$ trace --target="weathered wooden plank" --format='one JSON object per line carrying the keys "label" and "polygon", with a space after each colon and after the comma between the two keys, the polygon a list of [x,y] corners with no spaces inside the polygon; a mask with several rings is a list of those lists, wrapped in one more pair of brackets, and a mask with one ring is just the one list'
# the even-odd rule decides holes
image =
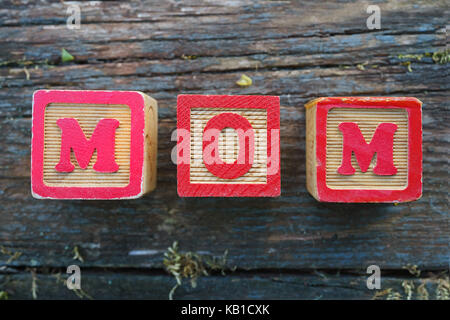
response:
{"label": "weathered wooden plank", "polygon": [[[216,73],[207,73],[161,76],[119,76],[88,76],[82,72],[72,80],[63,80],[69,76],[51,72],[42,80],[26,80],[23,69],[19,70],[21,77],[5,80],[4,85],[0,92],[0,115],[4,117],[22,117],[31,115],[31,98],[33,90],[41,88],[93,89],[141,90],[155,97],[160,103],[160,118],[171,118],[175,116],[176,97],[177,93],[234,94],[280,94],[282,105],[298,108],[298,113],[303,113],[302,105],[311,97],[325,96],[356,95],[414,95],[427,98],[422,92],[447,91],[450,83],[441,80],[445,75],[446,69],[445,65],[431,64],[413,64],[413,73],[407,72],[407,68],[398,64],[392,66],[378,67],[373,69],[361,71],[356,68],[345,69],[337,67],[329,68],[311,68],[292,70],[273,70],[251,71],[245,72],[254,79],[254,85],[244,89],[238,87],[235,82],[240,76],[239,72]],[[439,109],[446,106],[439,103]],[[423,78],[427,78],[427,82],[423,82]]]}
{"label": "weathered wooden plank", "polygon": [[[386,57],[396,49],[395,56],[414,44],[414,51],[420,53],[432,45],[445,47],[445,26],[443,22],[436,21],[425,34],[419,30],[405,30],[405,34],[392,35],[389,31],[379,31],[363,32],[359,34],[344,34],[304,37],[295,35],[285,38],[258,39],[237,37],[233,39],[220,38],[216,39],[199,39],[177,40],[163,39],[159,40],[145,39],[140,41],[114,40],[105,41],[101,39],[72,41],[69,33],[65,35],[65,29],[56,30],[52,38],[57,37],[57,33],[64,34],[56,47],[53,42],[43,44],[31,42],[25,39],[21,42],[4,40],[2,44],[4,48],[0,53],[2,64],[13,64],[22,60],[37,64],[51,63],[55,64],[60,62],[60,48],[65,47],[75,56],[78,63],[97,63],[107,61],[121,60],[168,59],[180,59],[184,54],[199,57],[219,57],[263,55],[254,59],[257,61],[267,57],[282,55],[301,55],[302,57],[314,54],[336,54],[338,59],[342,53],[354,58],[353,64],[368,55],[382,58]],[[35,34],[33,38],[39,39],[43,36],[36,30],[30,30],[26,33]],[[131,26],[128,33],[137,32]],[[331,56],[330,64],[336,63]],[[183,71],[176,69],[175,73]],[[93,34],[98,34],[94,29]]]}
{"label": "weathered wooden plank", "polygon": [[[73,32],[65,28],[65,5],[59,2],[45,5],[41,2],[15,7],[4,1],[0,6],[0,130],[7,133],[0,142],[0,244],[24,253],[12,264],[16,266],[45,266],[64,267],[71,263],[75,244],[79,247],[86,260],[83,266],[98,267],[144,267],[161,268],[163,251],[175,240],[180,240],[183,249],[220,254],[228,248],[230,262],[243,269],[292,268],[365,268],[368,264],[377,263],[388,269],[398,269],[410,262],[433,270],[448,267],[449,247],[447,192],[447,130],[448,92],[448,66],[433,63],[429,56],[412,63],[413,73],[399,63],[398,54],[434,52],[444,49],[446,42],[445,0],[430,4],[419,1],[388,2],[379,4],[382,10],[382,31],[366,30],[366,4],[351,1],[305,2],[235,1],[233,6],[229,2],[191,1],[178,5],[159,1],[146,3],[93,2],[82,6],[82,30]],[[160,108],[158,186],[157,191],[141,200],[116,202],[40,201],[31,199],[29,188],[29,157],[31,93],[38,88],[143,90],[158,99]],[[424,101],[424,197],[419,202],[401,205],[337,205],[316,203],[305,190],[304,117],[303,104],[311,98],[326,95],[413,95]],[[171,133],[176,126],[176,97],[177,93],[228,94],[272,94],[281,96],[282,146],[282,197],[275,199],[179,199],[176,194],[176,168],[170,161]],[[252,77],[254,85],[243,90],[234,84],[243,71]],[[60,47],[66,47],[77,58],[71,64],[60,64]],[[197,55],[196,60],[183,60],[181,55]],[[365,70],[358,70],[358,64],[364,64]],[[27,81],[24,66],[31,77]],[[8,258],[0,255],[0,261],[5,262]]]}
{"label": "weathered wooden plank", "polygon": [[[159,22],[178,19],[180,21],[195,18],[222,16],[225,20],[228,16],[235,18],[234,22],[245,21],[250,18],[263,22],[267,22],[275,18],[284,18],[284,21],[278,21],[278,25],[285,25],[315,23],[321,19],[329,23],[354,17],[366,12],[367,3],[361,2],[332,0],[322,4],[312,0],[297,2],[275,1],[262,1],[240,0],[236,1],[204,0],[189,0],[181,2],[162,2],[155,0],[123,3],[114,1],[89,1],[69,3],[64,3],[56,0],[50,1],[39,0],[31,2],[24,0],[7,0],[0,3],[0,21],[2,26],[52,25],[65,24],[67,18],[66,9],[71,4],[79,4],[82,14],[82,22],[90,24],[96,23],[119,22],[126,24],[134,22]],[[397,12],[397,19],[406,19],[415,14],[440,9],[447,9],[447,4],[445,0],[429,2],[402,0],[404,1],[390,1],[377,4],[384,13]],[[300,19],[293,19],[299,15],[305,15]]]}
{"label": "weathered wooden plank", "polygon": [[[1,33],[6,37],[1,54],[5,54],[4,64],[23,58],[32,63],[48,59],[52,62],[59,60],[60,48],[54,46],[52,42],[39,46],[34,42],[45,41],[45,36],[58,40],[62,47],[66,40],[70,50],[76,57],[76,61],[89,64],[61,66],[49,70],[45,65],[38,70],[28,67],[31,79],[26,81],[22,68],[2,68],[0,72],[4,77],[2,86],[8,90],[3,97],[1,106],[2,114],[6,114],[8,107],[15,105],[13,88],[25,89],[18,99],[23,100],[34,90],[28,86],[91,88],[135,88],[156,91],[159,99],[172,97],[174,92],[196,90],[210,93],[219,92],[218,88],[241,93],[272,93],[274,84],[266,75],[254,71],[252,76],[257,77],[256,86],[240,91],[234,84],[234,78],[224,83],[216,83],[217,74],[207,75],[206,83],[215,83],[210,90],[201,82],[196,81],[197,73],[241,70],[287,68],[286,72],[272,73],[278,82],[293,70],[298,69],[344,65],[354,67],[359,63],[396,65],[394,72],[406,71],[406,67],[399,67],[396,55],[412,48],[421,52],[433,52],[445,46],[445,21],[440,14],[440,3],[434,6],[421,6],[419,10],[406,2],[394,8],[388,5],[383,12],[388,14],[383,30],[375,32],[362,28],[357,32],[350,30],[356,23],[347,19],[333,19],[333,32],[328,32],[323,25],[318,29],[310,26],[311,21],[303,19],[305,6],[297,3],[286,12],[282,8],[269,16],[254,14],[246,15],[244,19],[262,20],[263,27],[269,26],[279,29],[275,32],[260,32],[261,28],[245,28],[246,35],[238,34],[227,38],[223,28],[224,24],[234,32],[242,32],[242,28],[233,21],[225,21],[219,25],[208,22],[208,29],[198,27],[199,21],[194,24],[184,19],[166,27],[170,37],[152,40],[147,38],[130,40],[130,36],[140,34],[134,25],[121,24],[119,35],[106,29],[102,32],[116,42],[106,41],[101,32],[93,30],[74,41],[72,33],[67,30],[47,30],[40,27],[19,28],[12,30],[17,37],[12,42],[10,32]],[[316,21],[329,22],[329,12],[344,14],[346,10],[342,3],[316,6],[312,1],[306,8],[317,13]],[[304,81],[317,70],[306,70],[298,75],[294,91],[304,87]],[[365,70],[366,74],[372,72],[380,74],[374,83],[384,82],[385,69]],[[310,97],[323,92],[313,92],[318,85],[311,80],[311,87],[305,87],[305,93]],[[191,61],[177,59],[183,54],[196,54],[202,58]],[[254,11],[265,10],[273,4],[264,3],[250,8]],[[283,93],[290,84],[281,82],[274,87]],[[242,9],[224,6],[243,19]],[[326,93],[343,94],[342,90],[331,91],[336,85],[325,88]],[[174,32],[186,32],[186,38],[174,38]],[[350,86],[348,82],[337,79],[341,89]],[[416,19],[424,19],[427,14],[431,16],[426,23],[418,24]],[[341,74],[345,77],[360,75],[344,70]],[[101,62],[118,59],[126,62],[118,64]],[[146,30],[160,30],[161,26],[145,26]],[[359,90],[359,94],[370,93],[377,94],[377,91]],[[194,34],[202,36],[193,38],[192,27],[199,31]],[[314,34],[299,32],[307,30],[318,31]],[[432,58],[424,58],[424,63],[430,63]],[[135,62],[127,63],[127,59],[139,59]],[[126,8],[119,7],[116,11],[123,12]],[[85,27],[95,29],[96,23]],[[318,78],[327,76],[319,71]],[[34,10],[24,10],[33,16]],[[383,90],[391,94],[399,91]],[[255,21],[244,21],[253,26]],[[146,58],[167,60],[141,60]],[[211,36],[211,32],[217,33],[217,37]],[[163,77],[171,73],[174,77]],[[415,79],[416,75],[405,75]],[[262,87],[258,83],[268,83]],[[62,8],[60,3],[54,6]],[[102,64],[90,64],[96,61]],[[424,89],[415,87],[415,91]],[[399,82],[405,79],[394,79]],[[404,8],[403,13],[397,11]]]}
{"label": "weathered wooden plank", "polygon": [[[324,4],[314,1],[289,3],[264,1],[258,2],[242,1],[243,7],[236,3],[229,5],[225,2],[194,1],[194,5],[190,4],[175,5],[156,3],[126,5],[115,3],[92,3],[81,7],[85,23],[80,30],[70,30],[64,25],[67,5],[60,3],[50,5],[32,5],[14,10],[10,8],[0,11],[6,24],[19,24],[19,26],[4,27],[0,39],[4,46],[0,58],[6,62],[25,58],[29,61],[57,60],[59,56],[59,46],[65,46],[76,55],[79,61],[94,61],[98,59],[125,59],[131,56],[138,58],[174,58],[182,55],[215,56],[285,53],[318,48],[307,43],[312,38],[320,47],[322,52],[339,52],[339,45],[360,46],[372,46],[375,36],[387,43],[396,44],[396,35],[420,34],[424,37],[439,31],[445,40],[445,16],[441,14],[446,5],[444,1],[428,5],[423,3],[419,6],[409,1],[379,4],[383,14],[383,31],[367,30],[365,23],[367,4],[337,1]],[[34,25],[42,19],[47,24],[56,16],[60,25]],[[38,21],[32,22],[34,16]],[[349,35],[357,36],[349,39]],[[58,46],[54,45],[57,38]]]}
{"label": "weathered wooden plank", "polygon": [[[159,186],[156,192],[141,200],[112,203],[97,201],[39,201],[30,199],[28,181],[20,179],[3,181],[1,228],[1,244],[24,253],[12,265],[25,266],[35,265],[64,266],[69,264],[73,256],[72,249],[77,244],[85,258],[85,266],[161,267],[163,253],[173,240],[179,240],[185,249],[220,254],[228,248],[230,262],[241,268],[326,268],[332,266],[338,268],[362,268],[375,262],[389,269],[397,269],[409,263],[429,268],[444,268],[448,266],[448,234],[446,201],[444,191],[430,189],[430,185],[425,184],[424,198],[416,203],[400,205],[347,205],[319,204],[305,192],[303,175],[282,180],[285,187],[282,197],[274,200],[261,200],[256,203],[251,199],[214,200],[208,199],[181,199],[176,197],[175,177],[164,176],[166,181],[158,181]],[[8,257],[3,256],[1,261],[5,262]],[[444,182],[435,178],[439,184]]]}
{"label": "weathered wooden plank", "polygon": [[[209,299],[213,300],[230,299],[307,299],[314,300],[341,299],[372,299],[376,293],[390,288],[393,293],[399,293],[401,298],[407,299],[408,295],[402,285],[403,281],[411,281],[413,286],[411,299],[419,299],[423,296],[417,293],[417,288],[424,283],[429,299],[436,299],[435,291],[439,281],[435,278],[426,278],[426,280],[404,276],[395,277],[391,276],[381,276],[381,290],[369,290],[366,285],[367,275],[341,275],[318,272],[314,274],[285,275],[276,273],[246,274],[229,274],[225,276],[212,276],[199,278],[195,289],[187,281],[175,291],[174,298],[178,300],[189,299]],[[176,283],[175,278],[160,274],[153,274],[144,272],[128,273],[82,271],[81,286],[84,292],[94,299],[168,299],[170,291]],[[37,273],[36,278],[37,290],[37,299],[81,299],[72,291],[68,290],[62,280],[67,278],[67,274],[61,274],[61,281],[56,281],[56,275],[42,274]],[[11,299],[32,299],[32,277],[31,272],[6,275],[0,275],[0,282]],[[385,294],[379,299],[385,299],[389,296]],[[82,299],[90,299],[84,295]]]}
{"label": "weathered wooden plank", "polygon": [[[357,43],[362,40],[376,43],[373,47],[357,45],[347,45],[343,43],[334,49],[340,52],[335,54],[331,51],[321,52],[320,46],[324,44],[322,40],[320,45],[314,38],[304,42],[301,48],[293,48],[290,52],[284,44],[276,44],[285,48],[275,56],[261,52],[246,56],[230,57],[202,57],[189,61],[181,59],[169,60],[147,60],[131,62],[118,62],[88,65],[84,64],[49,66],[44,65],[33,67],[28,67],[29,79],[26,78],[22,67],[4,68],[0,70],[0,74],[3,78],[3,87],[25,87],[41,85],[56,85],[66,82],[74,83],[96,78],[117,77],[155,77],[155,81],[167,82],[182,76],[188,76],[193,73],[205,73],[205,76],[215,76],[219,73],[241,71],[266,72],[287,69],[291,71],[296,69],[314,72],[320,67],[322,72],[331,72],[338,67],[340,72],[349,76],[356,74],[365,74],[406,71],[405,67],[399,68],[401,60],[396,57],[404,51],[404,43],[415,42],[417,52],[431,52],[439,50],[439,46],[445,46],[445,39],[438,35],[427,35],[426,37],[418,35],[396,36],[394,45],[385,42],[388,36],[379,36],[369,35],[364,37],[356,35],[344,37]],[[423,60],[413,63],[414,71],[418,72],[415,67],[434,63],[430,57],[424,57]],[[367,65],[364,73],[357,69],[357,65],[363,63]],[[140,53],[135,51],[134,55],[125,56],[124,59],[133,59]],[[332,37],[326,42],[343,41],[338,37]],[[168,90],[163,86],[148,86],[160,90]],[[82,61],[90,57],[76,57]],[[94,52],[88,54],[98,57]],[[101,47],[93,49],[103,51]],[[156,57],[162,59],[165,57]]]}
{"label": "weathered wooden plank", "polygon": [[[297,165],[304,162],[304,116],[302,108],[282,107],[283,130],[282,135],[282,172],[283,198],[255,202],[251,199],[215,200],[181,199],[176,196],[175,166],[170,161],[170,151],[174,143],[170,141],[170,133],[175,127],[175,121],[168,119],[160,123],[160,132],[158,190],[142,200],[115,203],[99,202],[71,202],[38,201],[30,199],[28,181],[9,177],[29,177],[29,119],[2,120],[2,130],[10,133],[4,141],[2,164],[2,203],[4,207],[1,217],[3,243],[25,253],[16,263],[20,265],[32,265],[31,259],[40,265],[65,265],[70,262],[72,246],[79,245],[86,255],[86,264],[92,266],[161,266],[163,250],[174,240],[185,240],[185,245],[192,250],[210,251],[217,254],[229,248],[231,261],[243,268],[290,267],[294,268],[316,266],[362,267],[372,262],[382,261],[388,268],[400,268],[410,262],[438,268],[448,265],[448,241],[447,212],[445,199],[446,155],[447,136],[445,126],[445,95],[436,93],[422,97],[424,101],[424,155],[424,198],[416,203],[402,205],[356,206],[323,205],[316,202],[305,192],[304,166]],[[136,255],[137,250],[144,250],[148,255]],[[214,212],[208,209],[216,206]]]}
{"label": "weathered wooden plank", "polygon": [[[7,118],[0,121],[1,130],[9,133],[1,143],[0,176],[7,177],[29,177],[29,150],[31,120],[27,118],[21,118],[13,119]],[[425,165],[435,163],[440,160],[445,161],[444,155],[446,150],[444,146],[447,141],[446,132],[446,117],[441,115],[448,110],[446,92],[428,92],[426,95],[420,94],[415,95],[424,102],[424,139]],[[281,138],[282,150],[294,149],[296,154],[282,153],[283,159],[290,159],[294,161],[298,157],[304,156],[304,111],[302,105],[307,98],[297,94],[281,96],[283,102],[292,106],[282,106],[281,111],[281,119],[283,123]],[[160,124],[160,132],[161,140],[159,146],[159,167],[174,170],[174,167],[170,160],[170,152],[175,143],[170,140],[171,132],[176,128],[175,115],[175,102],[173,98],[169,100],[160,100],[160,116],[162,120]],[[283,162],[283,167],[289,172],[295,166],[296,162]],[[431,173],[440,169],[431,166],[427,169]],[[24,106],[25,115],[30,112],[31,106]],[[349,92],[340,92],[342,95]]]}

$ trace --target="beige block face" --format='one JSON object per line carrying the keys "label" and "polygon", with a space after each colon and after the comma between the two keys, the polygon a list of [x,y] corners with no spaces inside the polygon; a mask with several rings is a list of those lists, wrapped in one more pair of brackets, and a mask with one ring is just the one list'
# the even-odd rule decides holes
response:
{"label": "beige block face", "polygon": [[[245,183],[266,184],[267,174],[267,113],[265,109],[241,109],[219,108],[212,109],[206,108],[192,108],[190,116],[191,136],[190,146],[191,150],[190,171],[191,172],[190,183],[226,183],[230,184],[237,183]],[[255,135],[255,148],[253,166],[247,173],[240,177],[232,180],[219,178],[208,171],[203,162],[202,143],[203,145],[203,130],[207,123],[211,118],[224,112],[237,114],[242,116],[248,120],[254,129]],[[238,137],[236,131],[231,128],[225,128],[221,133],[219,140],[219,154],[221,159],[226,163],[233,163],[237,158],[239,151]]]}
{"label": "beige block face", "polygon": [[[131,130],[131,112],[129,107],[125,105],[120,105],[58,104],[54,103],[46,106],[45,113],[44,152],[44,170],[43,174],[44,182],[47,186],[82,187],[124,187],[128,185],[130,177],[130,152]],[[115,143],[115,158],[116,162],[119,166],[119,171],[112,173],[104,173],[93,170],[93,166],[97,159],[97,151],[95,150],[87,168],[82,170],[77,163],[73,150],[71,153],[71,161],[75,168],[73,172],[67,173],[62,173],[55,170],[55,166],[59,162],[61,143],[61,130],[57,125],[56,121],[62,118],[76,118],[87,139],[89,139],[99,121],[104,118],[110,118],[118,120],[120,124],[116,130]]]}
{"label": "beige block face", "polygon": [[[408,121],[406,109],[366,109],[344,108],[333,108],[328,112],[327,125],[326,184],[330,189],[380,189],[401,190],[406,188],[407,182],[408,160]],[[342,162],[343,138],[341,131],[337,127],[342,122],[353,122],[357,123],[367,143],[370,143],[374,133],[379,124],[384,123],[395,123],[398,127],[394,135],[394,165],[397,169],[397,174],[392,176],[382,176],[373,174],[373,169],[376,164],[376,153],[374,156],[367,172],[362,173],[353,153],[352,158],[352,165],[356,171],[354,175],[340,175],[337,171]]]}

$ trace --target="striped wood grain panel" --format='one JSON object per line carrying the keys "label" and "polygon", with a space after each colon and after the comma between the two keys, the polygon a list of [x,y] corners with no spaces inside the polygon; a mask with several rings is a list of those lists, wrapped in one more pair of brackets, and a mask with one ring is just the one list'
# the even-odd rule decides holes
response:
{"label": "striped wood grain panel", "polygon": [[[408,149],[408,122],[406,110],[400,109],[365,109],[343,108],[334,108],[329,111],[327,119],[327,145],[326,168],[326,178],[327,186],[333,189],[396,189],[400,190],[405,188],[407,183]],[[373,174],[373,168],[376,163],[376,153],[374,156],[367,172],[362,173],[356,161],[354,154],[352,156],[352,164],[356,171],[354,175],[348,176],[341,175],[337,173],[337,169],[341,165],[342,157],[342,147],[343,139],[342,134],[338,127],[341,122],[353,122],[357,123],[367,143],[369,144],[377,127],[380,123],[388,122],[397,124],[398,128],[394,136],[394,165],[397,169],[397,174],[393,176],[381,176]]]}
{"label": "striped wood grain panel", "polygon": [[317,198],[317,172],[316,149],[316,118],[317,106],[315,105],[310,107],[306,108],[306,132],[307,130],[306,139],[306,167],[307,189],[312,195]]}
{"label": "striped wood grain panel", "polygon": [[[191,140],[190,144],[191,148],[190,179],[191,183],[246,183],[265,184],[267,173],[267,114],[265,109],[241,109],[219,108],[213,109],[193,108],[191,111]],[[208,171],[203,162],[202,153],[203,130],[209,120],[213,117],[224,112],[229,112],[238,114],[246,118],[252,126],[255,132],[255,149],[253,165],[251,169],[241,177],[231,180],[218,178]],[[219,155],[223,162],[230,163],[234,162],[237,158],[239,150],[237,132],[231,128],[225,128],[221,133],[219,140]]]}
{"label": "striped wood grain panel", "polygon": [[[129,184],[130,160],[131,118],[130,108],[125,105],[117,105],[63,104],[51,104],[46,107],[45,113],[44,154],[44,183],[49,186],[82,187],[123,187]],[[61,131],[55,122],[61,118],[76,118],[87,139],[90,138],[99,120],[103,118],[111,118],[116,119],[121,123],[116,130],[115,149],[115,156],[116,162],[119,166],[119,171],[112,173],[103,173],[94,171],[93,168],[97,158],[97,151],[94,152],[87,168],[83,170],[79,167],[73,152],[71,152],[71,162],[75,167],[74,171],[67,173],[60,173],[54,169],[55,165],[59,162],[61,139]]]}

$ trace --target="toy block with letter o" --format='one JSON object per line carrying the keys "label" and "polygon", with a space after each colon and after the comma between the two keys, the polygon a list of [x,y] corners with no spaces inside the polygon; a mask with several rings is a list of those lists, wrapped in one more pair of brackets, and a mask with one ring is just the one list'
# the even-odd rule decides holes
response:
{"label": "toy block with letter o", "polygon": [[184,197],[274,197],[280,195],[280,108],[279,97],[273,96],[238,96],[216,95],[179,95],[177,105],[177,163],[178,195]]}
{"label": "toy block with letter o", "polygon": [[128,91],[80,91],[58,90],[39,90],[34,93],[33,101],[32,151],[31,180],[33,196],[37,198],[64,199],[123,199],[136,198],[154,189],[156,185],[157,121],[157,101],[140,92]]}
{"label": "toy block with letter o", "polygon": [[306,147],[307,189],[317,200],[327,202],[405,202],[419,199],[422,194],[422,119],[421,102],[415,98],[361,97],[339,98],[319,98],[306,104],[306,126],[307,130]]}

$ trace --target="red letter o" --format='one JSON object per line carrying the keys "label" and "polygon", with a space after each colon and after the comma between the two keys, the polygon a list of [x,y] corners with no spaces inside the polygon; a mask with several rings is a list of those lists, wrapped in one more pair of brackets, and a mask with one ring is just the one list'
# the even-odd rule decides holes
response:
{"label": "red letter o", "polygon": [[[253,164],[254,146],[254,131],[252,126],[246,118],[234,113],[222,113],[211,118],[207,123],[204,129],[203,134],[208,130],[215,129],[219,132],[228,127],[235,129],[241,131],[250,133],[249,139],[239,137],[239,154],[234,163],[229,164],[222,161],[218,163],[208,163],[205,159],[205,155],[204,151],[206,147],[212,141],[207,141],[203,140],[203,158],[206,168],[214,175],[220,178],[227,179],[234,179],[243,175],[249,171]],[[242,159],[242,152],[245,152],[245,163],[238,163],[238,159]]]}

